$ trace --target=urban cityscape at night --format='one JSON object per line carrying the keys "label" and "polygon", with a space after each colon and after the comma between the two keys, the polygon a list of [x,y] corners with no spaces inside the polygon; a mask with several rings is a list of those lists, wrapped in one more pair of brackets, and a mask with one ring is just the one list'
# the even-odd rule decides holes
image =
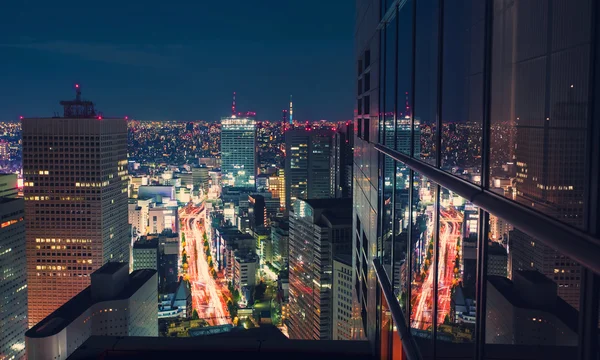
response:
{"label": "urban cityscape at night", "polygon": [[[131,4],[79,4],[75,7],[39,3],[33,10],[14,3],[1,62],[10,75],[0,88],[0,168],[0,360],[151,359],[155,358],[259,356],[265,359],[341,359],[430,360],[439,359],[600,360],[600,154],[598,117],[600,4],[592,0],[346,0],[260,3],[237,0],[178,8],[149,0],[141,10]],[[82,10],[107,21],[102,30],[78,18]],[[47,22],[52,15],[69,21]]]}

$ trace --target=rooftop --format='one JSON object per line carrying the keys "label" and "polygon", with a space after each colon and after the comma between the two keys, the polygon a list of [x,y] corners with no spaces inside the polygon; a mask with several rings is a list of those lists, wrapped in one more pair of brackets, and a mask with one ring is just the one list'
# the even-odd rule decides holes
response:
{"label": "rooftop", "polygon": [[[82,291],[26,332],[25,336],[31,338],[41,338],[51,336],[60,332],[94,304],[105,300],[98,301],[92,297],[92,290],[90,285]],[[116,296],[109,300],[115,300],[126,299],[130,297],[144,285],[157,272],[154,270],[144,269],[132,272],[129,276],[129,284]],[[127,266],[127,263],[108,263],[95,272],[107,273],[114,272],[123,266]]]}
{"label": "rooftop", "polygon": [[334,209],[345,208],[352,209],[352,198],[337,198],[335,199],[310,199],[302,200],[315,209]]}
{"label": "rooftop", "polygon": [[233,331],[219,334],[186,338],[118,337],[104,337],[92,336],[67,359],[71,360],[106,359],[145,359],[186,358],[213,358],[218,359],[241,358],[258,358],[262,360],[281,359],[291,360],[300,359],[322,360],[339,359],[351,360],[358,359],[374,360],[370,344],[366,341],[329,341],[291,340],[282,335],[278,329],[272,326],[260,326],[262,327],[241,331]]}

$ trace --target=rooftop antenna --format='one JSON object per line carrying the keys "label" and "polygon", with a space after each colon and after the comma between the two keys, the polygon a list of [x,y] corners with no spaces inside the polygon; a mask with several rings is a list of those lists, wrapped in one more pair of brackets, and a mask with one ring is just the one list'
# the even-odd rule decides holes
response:
{"label": "rooftop antenna", "polygon": [[81,88],[79,84],[75,84],[76,96],[75,100],[66,101],[62,101],[59,103],[63,106],[64,110],[63,116],[66,118],[90,118],[95,117],[96,113],[93,102],[87,101],[81,99]]}
{"label": "rooftop antenna", "polygon": [[289,123],[292,124],[293,124],[293,108],[292,95],[290,95],[290,101],[289,118]]}
{"label": "rooftop antenna", "polygon": [[236,92],[233,92],[232,109],[232,116],[235,116],[236,114]]}

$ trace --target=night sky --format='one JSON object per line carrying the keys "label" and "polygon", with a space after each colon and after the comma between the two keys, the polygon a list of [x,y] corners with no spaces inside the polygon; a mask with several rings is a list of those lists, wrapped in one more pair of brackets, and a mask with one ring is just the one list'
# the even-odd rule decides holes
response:
{"label": "night sky", "polygon": [[19,0],[4,2],[0,14],[0,120],[14,120],[21,114],[27,117],[50,116],[61,108],[57,101],[74,98],[73,84],[81,83],[84,98],[94,101],[105,116],[126,116],[146,120],[217,120],[230,113],[232,91],[237,91],[238,110],[255,110],[260,120],[280,120],[282,109],[287,107],[290,93],[294,98],[294,116],[301,120],[343,120],[352,118],[355,97],[354,50],[354,0],[185,0],[129,0],[77,1]]}

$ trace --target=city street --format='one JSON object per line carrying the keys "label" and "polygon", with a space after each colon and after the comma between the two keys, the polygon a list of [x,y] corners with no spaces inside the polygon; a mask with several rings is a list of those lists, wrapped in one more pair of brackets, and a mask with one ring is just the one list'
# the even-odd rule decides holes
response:
{"label": "city street", "polygon": [[[450,314],[451,308],[451,297],[455,276],[454,269],[458,242],[461,236],[461,227],[464,215],[451,206],[448,210],[440,209],[440,221],[438,267],[438,299],[437,320],[438,324],[442,324],[446,316]],[[416,300],[411,316],[411,327],[422,330],[426,330],[432,325],[433,295],[433,283],[434,277],[433,266],[430,266],[423,281],[420,286],[416,288],[413,295]],[[433,226],[433,221],[428,225]]]}
{"label": "city street", "polygon": [[210,273],[209,266],[203,248],[204,220],[203,215],[197,207],[189,206],[180,210],[180,218],[182,221],[182,231],[185,236],[186,244],[186,250],[188,262],[188,274],[191,287],[193,308],[197,311],[200,318],[204,319],[211,325],[219,325],[230,324],[231,322],[219,283],[213,277]]}

